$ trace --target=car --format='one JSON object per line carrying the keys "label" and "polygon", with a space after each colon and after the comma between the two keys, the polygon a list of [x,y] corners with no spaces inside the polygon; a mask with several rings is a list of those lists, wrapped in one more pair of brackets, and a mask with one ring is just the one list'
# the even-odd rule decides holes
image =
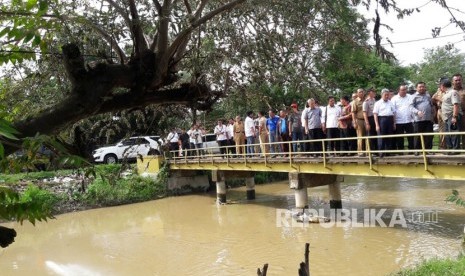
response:
{"label": "car", "polygon": [[218,154],[220,153],[219,146],[216,140],[216,134],[206,134],[203,138],[202,136],[203,144],[203,149],[206,149],[206,152],[209,154]]}
{"label": "car", "polygon": [[98,163],[113,164],[121,161],[125,159],[131,160],[135,160],[139,156],[146,156],[150,154],[156,155],[160,155],[160,136],[138,136],[134,137],[123,139],[114,145],[99,148],[93,151],[92,155],[93,155],[94,162]]}

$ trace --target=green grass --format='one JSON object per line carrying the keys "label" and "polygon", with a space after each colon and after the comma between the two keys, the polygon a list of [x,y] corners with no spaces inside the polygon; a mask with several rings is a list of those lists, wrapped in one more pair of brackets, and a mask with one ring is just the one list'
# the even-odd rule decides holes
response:
{"label": "green grass", "polygon": [[458,259],[446,259],[442,260],[438,259],[434,259],[426,261],[414,268],[410,269],[406,269],[390,275],[401,276],[436,276],[461,276],[465,275],[465,257],[462,256]]}
{"label": "green grass", "polygon": [[92,205],[107,206],[119,205],[129,203],[145,201],[165,196],[166,192],[164,183],[160,181],[150,178],[133,175],[126,178],[110,179],[103,177],[95,179],[89,186],[83,198],[86,202]]}

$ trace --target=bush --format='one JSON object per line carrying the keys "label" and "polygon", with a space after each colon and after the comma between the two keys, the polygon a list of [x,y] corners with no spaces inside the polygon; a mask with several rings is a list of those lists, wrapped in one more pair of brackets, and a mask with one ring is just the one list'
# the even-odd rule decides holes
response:
{"label": "bush", "polygon": [[151,200],[165,195],[165,185],[159,181],[150,178],[134,175],[126,178],[110,179],[102,177],[95,180],[90,184],[84,198],[87,202],[94,205],[107,206],[119,205],[129,203]]}

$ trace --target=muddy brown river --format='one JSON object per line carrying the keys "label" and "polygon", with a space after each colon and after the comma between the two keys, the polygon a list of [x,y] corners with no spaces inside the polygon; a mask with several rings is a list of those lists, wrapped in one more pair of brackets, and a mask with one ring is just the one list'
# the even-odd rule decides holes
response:
{"label": "muddy brown river", "polygon": [[[337,224],[324,223],[320,224],[298,223],[288,214],[294,203],[293,191],[288,188],[287,182],[283,182],[256,186],[257,200],[245,201],[245,188],[228,189],[228,200],[231,204],[219,206],[215,203],[215,193],[168,198],[139,204],[92,210],[61,215],[54,220],[34,226],[27,222],[22,225],[9,223],[3,225],[16,228],[18,236],[15,242],[6,249],[0,249],[0,275],[7,275],[242,275],[256,275],[256,270],[265,263],[269,264],[268,275],[297,275],[298,264],[303,261],[305,243],[310,242],[310,268],[312,276],[325,275],[385,275],[433,257],[445,258],[457,256],[461,249],[461,238],[465,222],[465,209],[443,201],[453,188],[465,193],[465,183],[460,182],[346,177],[342,187],[343,207],[348,218]],[[328,187],[309,188],[310,209],[316,211],[322,209],[328,215]]]}

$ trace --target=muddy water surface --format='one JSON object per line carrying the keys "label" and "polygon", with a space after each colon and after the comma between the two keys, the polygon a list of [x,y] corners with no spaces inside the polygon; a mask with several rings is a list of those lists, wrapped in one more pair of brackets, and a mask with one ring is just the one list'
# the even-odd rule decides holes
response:
{"label": "muddy water surface", "polygon": [[[342,189],[343,207],[351,212],[349,218],[360,223],[331,226],[318,224],[299,224],[282,216],[284,210],[292,208],[294,203],[293,193],[285,182],[257,186],[257,199],[252,202],[245,201],[245,188],[228,190],[228,198],[233,204],[222,206],[215,205],[215,194],[207,194],[168,198],[139,204],[92,210],[62,215],[46,223],[38,223],[35,227],[26,222],[23,226],[13,223],[3,224],[15,227],[18,233],[17,241],[5,249],[0,249],[0,275],[216,275],[256,275],[257,268],[269,263],[268,275],[296,275],[299,263],[303,260],[304,244],[310,242],[310,265],[312,275],[383,275],[432,257],[456,257],[460,249],[460,238],[465,222],[465,208],[457,207],[443,201],[452,189],[465,190],[465,185],[459,182],[346,177]],[[310,209],[328,209],[328,187],[309,188]],[[395,227],[381,227],[379,223],[364,216],[364,212],[373,212],[388,226],[393,213],[398,209]],[[405,226],[400,223],[401,215],[407,220]],[[287,222],[292,227],[281,227]],[[380,215],[383,208],[387,210]]]}

